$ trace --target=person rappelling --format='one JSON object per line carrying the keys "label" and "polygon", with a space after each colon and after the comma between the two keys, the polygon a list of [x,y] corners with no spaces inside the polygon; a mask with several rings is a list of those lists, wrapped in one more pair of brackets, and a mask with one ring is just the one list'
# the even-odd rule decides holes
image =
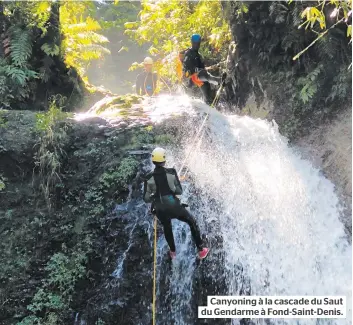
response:
{"label": "person rappelling", "polygon": [[156,94],[158,80],[158,76],[156,72],[153,72],[153,59],[150,57],[146,57],[144,60],[144,71],[140,74],[137,76],[136,83],[136,93],[143,96],[147,95],[148,96],[152,96]]}
{"label": "person rappelling", "polygon": [[177,219],[188,224],[190,228],[192,236],[198,250],[198,255],[200,259],[204,259],[209,254],[209,248],[205,247],[201,237],[199,228],[194,218],[186,208],[186,205],[181,203],[177,195],[181,195],[183,191],[176,170],[173,168],[165,168],[166,158],[166,151],[162,148],[155,148],[152,153],[152,161],[155,166],[154,171],[147,176],[144,182],[144,189],[143,200],[147,203],[152,203],[152,208],[153,212],[161,223],[162,223],[165,237],[170,249],[169,254],[173,260],[176,256],[176,250],[172,228],[171,219]]}
{"label": "person rappelling", "polygon": [[193,34],[191,38],[191,47],[179,53],[179,58],[182,63],[183,77],[187,79],[186,86],[189,88],[195,85],[201,89],[203,96],[205,102],[210,105],[212,104],[214,99],[212,93],[210,84],[219,85],[224,81],[226,77],[226,73],[223,73],[222,77],[216,77],[212,75],[208,72],[201,55],[200,56],[199,50],[201,43],[201,36],[198,34]]}

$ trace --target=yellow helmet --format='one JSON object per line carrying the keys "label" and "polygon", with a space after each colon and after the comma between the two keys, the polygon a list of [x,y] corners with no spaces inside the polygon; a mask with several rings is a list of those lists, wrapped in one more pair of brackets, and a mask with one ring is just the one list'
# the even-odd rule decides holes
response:
{"label": "yellow helmet", "polygon": [[161,148],[155,148],[152,152],[152,162],[156,162],[161,163],[166,161],[165,154],[165,149]]}
{"label": "yellow helmet", "polygon": [[150,57],[146,57],[144,60],[144,64],[145,64],[148,65],[146,64],[152,65],[153,63],[153,59]]}

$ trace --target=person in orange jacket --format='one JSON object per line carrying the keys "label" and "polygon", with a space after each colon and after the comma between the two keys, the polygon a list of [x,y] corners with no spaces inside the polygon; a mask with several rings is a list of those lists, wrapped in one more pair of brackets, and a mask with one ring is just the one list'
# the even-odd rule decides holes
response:
{"label": "person in orange jacket", "polygon": [[187,78],[189,78],[189,82],[188,87],[192,86],[193,84],[197,86],[201,89],[204,99],[207,104],[212,104],[214,98],[213,98],[210,84],[219,85],[223,82],[226,76],[225,72],[221,77],[216,77],[211,75],[207,70],[203,61],[202,57],[199,52],[199,50],[201,43],[201,36],[198,34],[193,34],[191,38],[191,47],[179,53],[179,57],[183,64],[183,75]]}

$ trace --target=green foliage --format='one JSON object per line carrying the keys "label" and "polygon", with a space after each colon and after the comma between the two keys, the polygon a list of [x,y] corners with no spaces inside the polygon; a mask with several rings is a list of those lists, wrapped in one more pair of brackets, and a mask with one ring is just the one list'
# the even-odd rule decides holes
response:
{"label": "green foliage", "polygon": [[[297,59],[319,40],[327,34],[329,30],[336,27],[337,25],[344,24],[346,25],[346,36],[351,38],[351,33],[352,27],[350,18],[352,14],[352,1],[326,0],[318,0],[315,2],[311,2],[318,5],[310,7],[312,6],[307,7],[303,10],[301,14],[301,18],[306,20],[298,27],[300,28],[305,25],[305,29],[311,28],[318,36],[305,48],[293,57],[293,61]],[[330,13],[330,17],[336,20],[327,30],[326,28],[327,24],[325,14],[327,12],[327,8],[331,9],[334,4],[334,9]],[[322,32],[316,32],[314,27],[319,24],[320,30],[325,30]],[[350,19],[350,24],[348,23]]]}
{"label": "green foliage", "polygon": [[98,106],[97,108],[94,112],[98,114],[107,111],[115,112],[113,111],[116,110],[124,111],[120,109],[122,109],[131,108],[133,104],[139,103],[141,101],[141,97],[137,95],[133,94],[126,94],[128,95],[115,96],[109,97],[111,98],[106,98],[99,108]]}
{"label": "green foliage", "polygon": [[[5,110],[0,110],[0,128],[2,128],[7,127],[8,121],[7,122],[5,115],[4,117],[5,113],[4,115]],[[1,150],[1,146],[0,148]]]}
{"label": "green foliage", "polygon": [[119,166],[116,170],[110,169],[101,176],[100,182],[104,187],[109,188],[115,183],[121,186],[127,187],[128,183],[135,174],[136,174],[139,163],[137,160],[132,157],[125,157],[121,162]]}
{"label": "green foliage", "polygon": [[[79,249],[70,255],[67,255],[62,252],[56,253],[51,257],[44,270],[49,273],[48,274],[41,288],[40,287],[34,296],[31,304],[27,308],[33,315],[28,316],[16,325],[39,324],[53,325],[58,324],[58,321],[63,319],[63,316],[68,310],[77,281],[85,276],[86,272],[87,254]],[[43,316],[39,318],[34,316],[40,312]]]}
{"label": "green foliage", "polygon": [[[308,29],[298,28],[302,23],[301,14],[309,5],[323,11],[328,18],[334,7],[327,4],[323,7],[318,7],[319,2],[304,2],[294,1],[290,4],[281,2],[247,2],[248,12],[239,16],[234,13],[238,10],[239,4],[227,4],[232,32],[236,42],[237,64],[234,69],[233,80],[233,87],[229,87],[229,96],[236,105],[244,107],[250,94],[255,93],[257,104],[266,96],[274,105],[271,117],[275,119],[280,126],[280,130],[291,138],[318,123],[349,105],[351,98],[351,71],[349,67],[352,61],[351,50],[351,42],[346,36],[347,25],[342,21],[336,25],[336,19],[327,19],[323,27],[326,34],[317,40],[318,35],[315,29],[321,28],[318,20],[312,27],[308,25]],[[293,61],[293,57],[303,51],[297,60]],[[307,49],[314,40],[316,42]],[[309,18],[317,17],[314,15]]]}
{"label": "green foliage", "polygon": [[6,186],[5,185],[5,180],[7,180],[3,177],[4,176],[0,174],[0,191],[4,190]]}
{"label": "green foliage", "polygon": [[169,134],[160,134],[162,135],[157,135],[154,140],[155,142],[156,143],[162,145],[168,145],[175,144],[175,137]]}
{"label": "green foliage", "polygon": [[[82,90],[76,78],[72,79],[64,65],[61,64],[60,49],[59,14],[57,9],[61,4],[48,1],[28,1],[26,2],[4,2],[2,6],[4,17],[4,25],[5,29],[1,36],[4,54],[0,57],[0,100],[2,108],[31,109],[35,107],[42,109],[46,104],[47,98],[53,94],[63,92],[63,89],[53,90],[63,83],[70,88],[70,95],[74,91],[75,95]],[[74,85],[73,89],[68,86]],[[52,83],[52,79],[56,80]]]}
{"label": "green foliage", "polygon": [[32,316],[25,317],[22,321],[17,323],[17,325],[39,325],[41,320],[41,319],[33,315],[30,315]]}
{"label": "green foliage", "polygon": [[[125,24],[126,32],[140,44],[146,43],[150,44],[149,52],[156,57],[154,67],[159,74],[169,77],[173,81],[177,81],[176,70],[176,66],[178,58],[178,52],[190,46],[190,36],[194,33],[200,33],[204,40],[201,52],[207,58],[213,57],[224,58],[227,52],[230,39],[230,34],[229,27],[222,15],[222,9],[220,1],[206,1],[202,0],[197,2],[189,1],[158,1],[142,1],[142,10],[139,15],[141,20],[134,22],[128,22]],[[133,67],[137,67],[136,63]]]}
{"label": "green foliage", "polygon": [[9,56],[5,59],[0,59],[0,99],[4,107],[10,107],[11,103],[14,99],[19,100],[28,98],[28,90],[29,92],[28,82],[32,79],[37,78],[38,74],[33,70],[28,68],[28,61],[32,54],[32,39],[30,30],[23,29],[15,25],[15,26],[10,27],[8,31],[10,40],[9,52],[10,52]]}
{"label": "green foliage", "polygon": [[26,308],[31,312],[35,313],[44,309],[59,310],[66,308],[67,308],[67,306],[62,300],[61,296],[46,292],[42,288],[37,291],[37,292],[34,297],[32,303]]}
{"label": "green foliage", "polygon": [[60,96],[56,96],[52,98],[49,111],[45,113],[36,113],[36,131],[41,133],[40,134],[38,146],[38,150],[35,155],[35,164],[39,171],[41,182],[40,188],[41,188],[47,202],[47,206],[50,211],[51,207],[51,204],[49,196],[50,190],[56,181],[60,181],[59,172],[61,165],[60,160],[64,153],[63,149],[62,149],[67,139],[66,128],[66,124],[59,126],[59,124],[64,122],[68,116],[68,114],[62,112],[62,108],[58,105],[62,104],[65,99]]}
{"label": "green foliage", "polygon": [[95,323],[95,325],[105,325],[105,322],[101,319],[99,318]]}
{"label": "green foliage", "polygon": [[47,279],[48,285],[56,287],[62,294],[67,295],[72,294],[76,282],[85,275],[86,270],[84,266],[87,261],[87,257],[84,253],[75,251],[72,256],[68,256],[60,252],[53,255],[47,265],[45,270],[49,272]]}
{"label": "green foliage", "polygon": [[65,98],[64,98],[60,96],[57,96],[52,98],[50,106],[48,111],[44,113],[37,113],[36,116],[36,130],[40,132],[45,132],[52,133],[54,128],[57,123],[62,122],[70,116],[70,114],[63,112],[61,106],[65,102]]}
{"label": "green foliage", "polygon": [[22,67],[26,64],[32,53],[32,44],[31,35],[28,30],[21,29],[15,26],[9,30],[10,36],[12,41],[10,47],[11,53],[11,57],[13,64],[17,66]]}
{"label": "green foliage", "polygon": [[93,7],[93,2],[76,2],[66,1],[61,7],[60,20],[61,26],[61,30],[64,36],[64,40],[62,44],[65,60],[67,66],[76,68],[81,77],[84,77],[87,69],[91,61],[102,58],[106,54],[110,54],[110,51],[103,45],[109,42],[107,38],[97,32],[102,29],[99,23],[89,15],[89,9]]}
{"label": "green foliage", "polygon": [[139,130],[135,131],[135,132],[131,141],[134,146],[137,146],[146,144],[150,144],[154,142],[154,135],[152,131],[152,130],[147,127],[146,128]]}
{"label": "green foliage", "polygon": [[60,48],[55,44],[48,44],[46,43],[42,45],[41,48],[48,56],[56,56],[60,54]]}
{"label": "green foliage", "polygon": [[340,101],[345,98],[349,98],[351,96],[352,88],[351,90],[352,79],[352,75],[350,70],[345,67],[341,67],[337,74],[334,76],[333,81],[333,85],[325,101],[327,102],[331,102]]}
{"label": "green foliage", "polygon": [[299,78],[297,82],[298,85],[303,87],[300,91],[300,98],[303,102],[304,104],[308,102],[309,100],[313,98],[313,97],[317,91],[318,87],[318,78],[320,74],[323,70],[324,68],[322,64],[320,64],[311,72],[305,77]]}

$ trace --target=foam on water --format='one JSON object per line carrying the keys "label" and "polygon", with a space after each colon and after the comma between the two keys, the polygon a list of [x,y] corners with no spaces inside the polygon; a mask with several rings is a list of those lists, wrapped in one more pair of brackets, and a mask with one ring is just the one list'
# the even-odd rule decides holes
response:
{"label": "foam on water", "polygon": [[[251,295],[347,295],[347,319],[335,320],[316,319],[271,320],[271,324],[352,324],[351,278],[352,272],[351,246],[345,236],[343,225],[340,220],[341,206],[333,185],[308,161],[302,159],[300,153],[288,145],[287,139],[279,134],[277,124],[262,120],[232,115],[226,116],[196,101],[196,110],[210,113],[202,140],[192,149],[193,153],[186,163],[196,188],[207,197],[212,198],[219,206],[215,211],[210,200],[200,199],[193,212],[197,218],[204,217],[199,223],[210,224],[216,220],[219,224],[225,253],[225,271],[229,295],[238,295],[244,277],[239,276],[239,264],[251,288]],[[188,227],[178,221],[173,221],[173,225],[178,256],[173,264],[170,276],[170,296],[174,297],[172,301],[171,312],[178,325],[190,325],[196,323],[187,318],[192,297],[192,277],[195,270],[195,251]],[[192,106],[184,97],[172,98],[166,96],[155,101],[146,109],[156,122],[182,112],[192,113]],[[178,168],[191,146],[184,148],[184,152],[176,151],[168,159],[168,165]],[[164,237],[158,239],[158,275],[167,249]],[[192,133],[187,143],[194,143]],[[252,320],[257,324],[263,324],[263,320]],[[239,324],[239,320],[233,319],[232,324]],[[187,188],[183,196],[189,197]]]}
{"label": "foam on water", "polygon": [[[289,146],[286,139],[279,134],[276,124],[262,120],[236,116],[225,116],[202,105],[201,109],[210,113],[210,118],[207,125],[207,135],[188,162],[187,165],[195,180],[195,185],[223,204],[223,214],[216,216],[210,211],[207,218],[219,218],[226,254],[226,267],[230,271],[228,279],[230,294],[236,294],[237,280],[231,276],[236,264],[241,263],[250,280],[252,295],[347,295],[348,319],[333,322],[339,324],[351,324],[351,263],[351,248],[345,237],[343,224],[339,221],[341,209],[333,184],[329,181],[309,162],[302,159],[299,153]],[[305,319],[302,324],[315,324],[316,320]],[[298,324],[298,319],[292,323]]]}

